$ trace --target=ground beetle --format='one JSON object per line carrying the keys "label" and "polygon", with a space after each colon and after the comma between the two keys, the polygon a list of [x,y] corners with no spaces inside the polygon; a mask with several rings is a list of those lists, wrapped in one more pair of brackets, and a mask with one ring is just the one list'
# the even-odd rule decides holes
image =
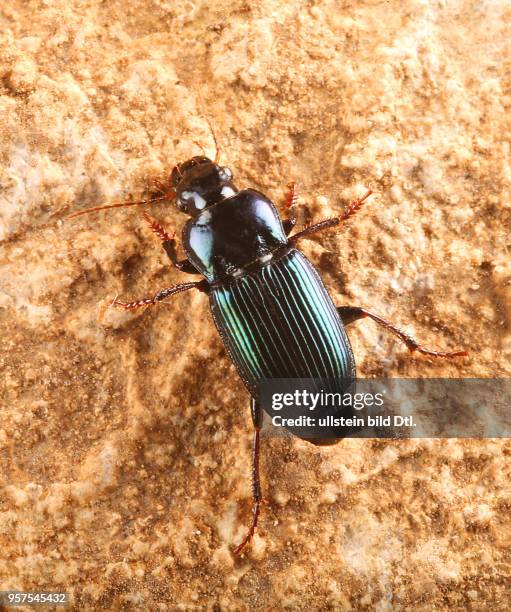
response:
{"label": "ground beetle", "polygon": [[[259,382],[265,378],[355,378],[355,362],[345,326],[361,318],[369,317],[402,340],[410,350],[437,357],[466,356],[466,351],[445,352],[427,349],[408,335],[379,316],[360,307],[335,306],[316,270],[295,245],[299,240],[319,231],[339,226],[359,210],[371,192],[350,204],[341,215],[310,226],[290,236],[296,221],[294,214],[282,221],[273,202],[255,189],[238,190],[233,183],[231,169],[219,165],[219,149],[217,144],[214,162],[205,156],[196,156],[174,167],[168,185],[154,181],[162,195],[147,200],[122,202],[75,212],[71,217],[99,210],[175,199],[178,208],[191,217],[184,227],[181,240],[188,259],[178,261],[174,234],[168,234],[160,224],[145,212],[144,217],[159,238],[173,265],[182,272],[202,275],[204,279],[163,289],[151,297],[127,303],[115,299],[111,304],[128,311],[152,305],[183,291],[196,289],[209,294],[212,317],[229,355],[251,396],[251,412],[255,430],[252,455],[253,515],[246,537],[233,551],[238,555],[251,540],[256,530],[262,498],[259,475],[260,432],[263,414],[258,400]],[[294,183],[290,183],[286,201],[287,208],[293,212],[297,197]]]}

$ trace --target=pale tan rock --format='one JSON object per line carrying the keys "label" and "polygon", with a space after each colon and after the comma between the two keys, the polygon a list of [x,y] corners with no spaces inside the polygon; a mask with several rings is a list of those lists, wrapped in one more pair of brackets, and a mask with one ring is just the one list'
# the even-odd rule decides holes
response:
{"label": "pale tan rock", "polygon": [[[304,251],[318,266],[337,303],[367,306],[407,329],[428,345],[471,350],[467,360],[440,362],[414,357],[368,321],[349,329],[361,376],[510,376],[511,98],[509,94],[509,9],[506,2],[317,2],[311,7],[276,0],[219,2],[12,0],[0,9],[0,380],[1,431],[0,588],[70,590],[75,609],[386,610],[508,609],[510,598],[510,443],[506,440],[347,440],[326,449],[289,439],[263,440],[262,487],[271,506],[263,508],[254,545],[241,560],[231,557],[250,520],[250,420],[247,394],[228,360],[211,321],[206,296],[185,294],[144,313],[126,314],[102,308],[115,297],[140,298],[189,277],[172,269],[135,207],[66,221],[65,214],[98,204],[142,196],[148,178],[167,179],[174,163],[199,153],[198,140],[212,156],[214,149],[206,113],[240,187],[254,186],[281,202],[287,182],[297,180],[306,223],[334,214],[369,188],[379,192],[345,228],[303,244]],[[158,203],[150,212],[179,233],[185,218],[170,205]]]}

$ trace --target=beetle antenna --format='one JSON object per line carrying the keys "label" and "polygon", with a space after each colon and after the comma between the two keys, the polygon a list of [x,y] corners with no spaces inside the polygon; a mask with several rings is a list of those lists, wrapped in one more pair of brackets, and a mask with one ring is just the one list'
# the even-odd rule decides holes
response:
{"label": "beetle antenna", "polygon": [[213,139],[215,144],[215,158],[214,163],[216,164],[219,162],[221,150],[214,130],[211,122],[208,116],[206,115],[205,114],[205,118],[207,122]]}
{"label": "beetle antenna", "polygon": [[205,110],[206,106],[200,92],[198,92],[199,103],[201,108],[202,114],[205,119],[207,123],[213,139],[215,146],[215,156],[214,163],[218,164],[220,157],[220,147],[214,129],[210,120]]}
{"label": "beetle antenna", "polygon": [[205,157],[207,157],[207,155],[204,147],[203,144],[198,141],[193,140],[194,144],[198,146],[201,149],[204,156]]}
{"label": "beetle antenna", "polygon": [[172,190],[160,196],[138,201],[127,201],[94,207],[75,212],[67,216],[68,219],[74,218],[80,216],[94,212],[109,209],[134,206],[148,204],[168,199],[175,197],[175,191]]}

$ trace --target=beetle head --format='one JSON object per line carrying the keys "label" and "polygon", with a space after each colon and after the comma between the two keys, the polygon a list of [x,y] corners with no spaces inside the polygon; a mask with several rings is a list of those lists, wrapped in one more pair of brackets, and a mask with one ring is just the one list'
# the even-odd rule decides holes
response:
{"label": "beetle head", "polygon": [[175,166],[171,174],[171,180],[176,193],[176,204],[179,209],[193,217],[201,213],[204,209],[217,203],[222,200],[235,194],[237,190],[232,182],[232,171],[227,167],[223,167],[203,156],[195,156],[189,160]]}

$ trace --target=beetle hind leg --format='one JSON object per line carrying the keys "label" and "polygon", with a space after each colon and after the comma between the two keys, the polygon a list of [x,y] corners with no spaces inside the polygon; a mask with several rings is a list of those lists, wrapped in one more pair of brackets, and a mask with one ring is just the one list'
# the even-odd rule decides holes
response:
{"label": "beetle hind leg", "polygon": [[416,351],[423,354],[435,357],[448,358],[459,357],[468,355],[468,351],[440,351],[427,348],[419,343],[407,333],[396,327],[378,315],[359,307],[342,306],[337,308],[339,314],[344,325],[346,325],[363,318],[369,317],[378,324],[386,329],[396,336],[405,343],[410,352]]}
{"label": "beetle hind leg", "polygon": [[255,430],[254,431],[252,454],[252,483],[253,503],[252,522],[244,539],[233,551],[233,555],[239,555],[242,551],[251,541],[257,528],[260,511],[260,507],[263,502],[261,491],[259,469],[260,443],[260,433],[262,421],[262,411],[259,403],[252,398],[251,401],[251,412]]}

